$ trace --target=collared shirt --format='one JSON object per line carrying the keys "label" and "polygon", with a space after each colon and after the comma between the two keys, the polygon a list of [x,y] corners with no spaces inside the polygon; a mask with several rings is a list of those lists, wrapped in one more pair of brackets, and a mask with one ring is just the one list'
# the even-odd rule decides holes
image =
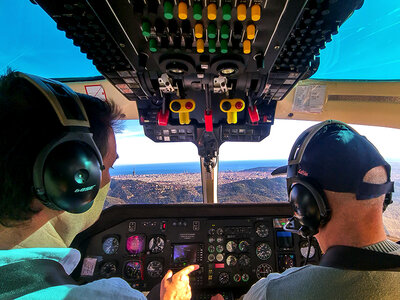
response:
{"label": "collared shirt", "polygon": [[[66,299],[70,300],[81,299],[109,299],[118,300],[122,299],[145,300],[146,298],[142,293],[134,289],[124,280],[120,278],[112,278],[108,279],[103,279],[91,282],[80,286],[71,284],[49,287],[23,296],[17,299]],[[39,259],[48,259],[53,260],[61,264],[67,274],[70,275],[77,266],[81,256],[79,250],[68,248],[27,248],[24,249],[0,250],[0,267],[6,265],[23,261]]]}
{"label": "collared shirt", "polygon": [[[399,281],[400,272],[367,271],[344,270],[328,267],[308,265],[300,267],[294,267],[287,270],[282,273],[272,273],[256,282],[244,296],[242,300],[301,299],[379,299],[399,299],[400,290],[397,284],[392,284]],[[400,245],[388,240],[365,247],[365,249],[389,254],[400,255]],[[374,298],[372,293],[378,293],[380,297]]]}

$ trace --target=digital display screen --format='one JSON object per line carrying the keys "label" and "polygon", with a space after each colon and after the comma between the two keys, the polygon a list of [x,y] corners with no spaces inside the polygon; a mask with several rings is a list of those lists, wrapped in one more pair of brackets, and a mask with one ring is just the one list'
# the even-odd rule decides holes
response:
{"label": "digital display screen", "polygon": [[128,238],[126,244],[126,248],[129,253],[132,254],[138,254],[144,251],[145,249],[145,237],[142,235],[134,235],[129,237]]}
{"label": "digital display screen", "polygon": [[289,218],[274,218],[273,220],[273,224],[274,228],[283,228],[283,227],[289,220]]}
{"label": "digital display screen", "polygon": [[287,248],[292,248],[293,246],[293,241],[292,234],[291,232],[283,231],[277,231],[276,234],[278,247],[282,249]]}
{"label": "digital display screen", "polygon": [[183,244],[181,245],[174,245],[173,252],[173,263],[177,265],[184,265],[189,264],[196,263],[197,254],[198,246],[197,244]]}

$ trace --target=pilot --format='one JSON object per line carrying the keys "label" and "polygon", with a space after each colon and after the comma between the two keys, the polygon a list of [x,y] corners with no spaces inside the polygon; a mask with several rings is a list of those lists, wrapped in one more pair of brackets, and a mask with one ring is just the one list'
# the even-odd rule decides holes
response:
{"label": "pilot", "polygon": [[255,283],[244,297],[245,300],[254,299],[400,299],[400,246],[387,238],[383,224],[382,213],[391,202],[391,195],[394,183],[390,181],[390,166],[367,138],[359,134],[349,126],[339,121],[329,120],[313,126],[302,133],[296,141],[290,153],[288,165],[277,169],[272,174],[287,174],[287,186],[289,198],[295,213],[291,222],[287,224],[286,229],[300,234],[310,240],[315,234],[323,254],[319,265],[309,265],[291,268],[280,274],[273,273]]}
{"label": "pilot", "polygon": [[[68,248],[75,235],[95,222],[100,215],[110,183],[109,170],[117,158],[114,125],[121,114],[115,105],[83,94],[76,94],[66,86],[56,81],[22,73],[9,71],[6,75],[0,77],[0,234],[0,299],[24,298],[73,299],[146,299],[142,293],[131,288],[127,282],[119,278],[102,279],[80,286],[69,276],[77,266],[80,260],[79,250]],[[161,282],[160,299],[190,299],[191,295],[188,274],[199,267],[194,264],[174,274],[169,270]],[[88,169],[75,174],[74,179],[80,182],[92,177],[98,179],[95,183],[83,189],[75,189],[76,197],[67,201],[69,190],[68,181],[57,178],[69,175],[70,166],[83,158]],[[80,199],[81,195],[89,195],[89,199]],[[90,125],[86,120],[84,114],[87,114]],[[80,132],[77,128],[87,127]],[[89,133],[88,128],[93,135],[93,140]],[[93,176],[86,177],[86,172]],[[61,186],[56,185],[58,179]]]}

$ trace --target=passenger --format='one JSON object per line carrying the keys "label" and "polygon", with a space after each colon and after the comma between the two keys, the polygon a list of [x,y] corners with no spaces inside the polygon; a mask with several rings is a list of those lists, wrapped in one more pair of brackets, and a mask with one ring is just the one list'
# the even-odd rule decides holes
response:
{"label": "passenger", "polygon": [[[66,101],[73,101],[65,98],[63,85],[54,81],[49,81],[54,89],[50,96],[37,86],[43,84],[42,79],[29,76],[15,72],[10,72],[0,78],[0,254],[0,299],[11,299],[19,297],[29,299],[146,299],[142,293],[131,288],[127,282],[119,278],[103,279],[79,286],[69,276],[79,263],[80,255],[79,250],[67,248],[77,233],[86,228],[96,221],[102,209],[109,186],[110,178],[109,170],[117,158],[115,137],[113,126],[121,114],[115,105],[86,95],[78,94],[85,109],[91,125],[90,130],[99,150],[93,151],[103,166],[95,171],[99,174],[100,190],[94,202],[83,203],[81,211],[87,211],[78,214],[72,209],[73,213],[65,212],[59,207],[65,204],[61,201],[53,203],[44,201],[34,190],[34,165],[41,153],[46,152],[46,145],[56,145],[65,130],[60,121],[67,120],[74,110]],[[170,270],[161,281],[160,299],[190,299],[191,295],[188,274],[199,267],[190,266],[173,275]],[[62,93],[58,102],[46,99]],[[62,106],[62,116],[59,109],[52,108],[56,102]],[[62,168],[68,169],[68,163],[58,161]],[[58,189],[63,191],[66,186],[62,186]]]}
{"label": "passenger", "polygon": [[287,179],[289,199],[295,211],[294,219],[297,229],[290,229],[310,238],[315,235],[324,254],[318,266],[312,265],[290,268],[281,274],[273,273],[255,283],[244,297],[245,300],[252,299],[400,299],[400,246],[386,238],[382,217],[382,212],[390,202],[394,184],[390,181],[390,166],[369,141],[346,124],[331,120],[316,125],[303,132],[296,141],[289,157],[289,164],[274,171],[274,174],[287,173]]}

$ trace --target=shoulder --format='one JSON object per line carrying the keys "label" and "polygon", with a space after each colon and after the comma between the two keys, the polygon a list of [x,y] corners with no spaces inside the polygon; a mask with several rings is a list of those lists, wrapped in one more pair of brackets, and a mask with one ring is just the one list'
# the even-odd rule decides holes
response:
{"label": "shoulder", "polygon": [[288,276],[292,276],[300,272],[306,272],[310,268],[315,267],[311,265],[300,267],[294,267],[289,269],[282,273],[273,273],[269,274],[266,278],[261,279],[254,284],[246,294],[242,300],[250,300],[255,299],[266,300],[266,296],[268,287],[271,283],[271,282],[282,279],[286,279]]}
{"label": "shoulder", "polygon": [[71,285],[66,285],[56,286],[41,290],[24,296],[18,299],[28,299],[32,300],[37,299],[46,299],[50,300],[55,299],[74,300],[89,299],[104,300],[108,299],[117,300],[127,299],[136,300],[146,300],[146,297],[141,292],[131,288],[127,282],[120,278],[112,278],[108,279],[101,279],[81,286]]}

